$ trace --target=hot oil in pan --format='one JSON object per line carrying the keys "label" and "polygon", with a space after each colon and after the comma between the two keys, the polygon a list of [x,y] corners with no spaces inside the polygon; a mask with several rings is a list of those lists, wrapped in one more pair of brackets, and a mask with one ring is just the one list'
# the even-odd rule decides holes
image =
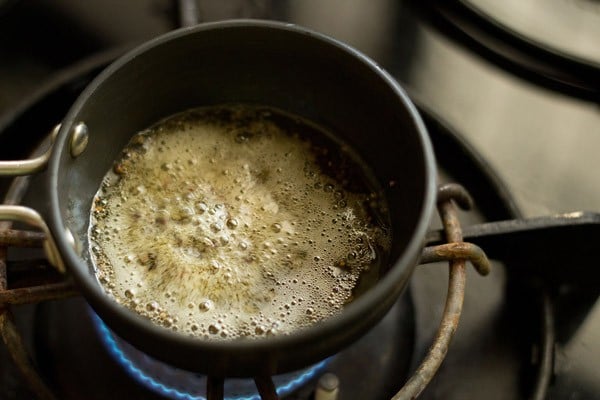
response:
{"label": "hot oil in pan", "polygon": [[134,136],[104,180],[94,200],[90,223],[91,253],[97,269],[97,277],[107,292],[117,301],[167,328],[202,337],[230,339],[288,333],[333,315],[375,279],[390,242],[386,208],[381,191],[350,149],[311,123],[273,109],[238,105],[194,109],[175,115]]}

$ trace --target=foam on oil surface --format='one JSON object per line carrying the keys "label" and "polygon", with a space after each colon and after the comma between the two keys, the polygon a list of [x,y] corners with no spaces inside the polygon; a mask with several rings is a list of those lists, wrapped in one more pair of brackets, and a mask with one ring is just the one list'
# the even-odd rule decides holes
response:
{"label": "foam on oil surface", "polygon": [[[376,266],[389,241],[386,229],[373,219],[373,208],[382,208],[375,195],[363,183],[349,182],[356,174],[336,171],[336,162],[345,170],[350,164],[343,151],[321,146],[297,133],[307,126],[273,110],[243,106],[227,106],[192,110],[169,118],[133,137],[113,169],[107,175],[93,202],[90,227],[90,248],[98,279],[108,293],[119,302],[165,327],[201,337],[222,338],[252,337],[289,332],[307,326],[336,313],[351,300],[362,273]],[[348,191],[348,187],[365,187],[360,193]]]}

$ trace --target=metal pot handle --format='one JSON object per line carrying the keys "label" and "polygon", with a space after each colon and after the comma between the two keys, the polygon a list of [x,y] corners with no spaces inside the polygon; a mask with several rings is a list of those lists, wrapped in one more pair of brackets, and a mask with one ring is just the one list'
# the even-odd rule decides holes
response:
{"label": "metal pot handle", "polygon": [[60,128],[60,123],[53,128],[50,137],[50,144],[46,152],[39,156],[28,160],[4,161],[0,161],[0,176],[18,176],[34,174],[45,169],[51,154],[54,142]]}
{"label": "metal pot handle", "polygon": [[[3,205],[0,205],[0,221],[12,221],[25,223],[38,228],[44,233],[45,239],[43,243],[44,250],[49,262],[63,274],[65,271],[65,267],[53,237],[50,232],[48,227],[41,215],[37,211],[27,207],[14,205]],[[0,176],[20,176],[33,174],[44,170],[49,160],[56,137],[60,128],[60,123],[53,128],[50,137],[50,144],[48,148],[42,155],[26,160],[4,161],[0,161]]]}
{"label": "metal pot handle", "polygon": [[43,247],[47,258],[50,264],[57,268],[58,272],[65,273],[65,267],[53,237],[46,223],[38,212],[28,207],[11,205],[0,205],[0,221],[13,221],[22,222],[40,229],[44,233],[45,239],[43,243]]}

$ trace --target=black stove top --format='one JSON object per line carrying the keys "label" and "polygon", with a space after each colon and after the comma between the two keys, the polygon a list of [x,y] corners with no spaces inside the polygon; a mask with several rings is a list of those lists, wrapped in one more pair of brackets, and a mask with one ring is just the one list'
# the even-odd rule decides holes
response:
{"label": "black stove top", "polygon": [[[517,235],[512,225],[504,241],[475,229],[471,239],[487,244],[494,261],[492,275],[483,278],[469,271],[464,311],[447,359],[421,398],[472,399],[476,398],[519,399],[591,399],[600,397],[600,376],[596,365],[600,355],[600,310],[595,305],[599,292],[599,274],[592,267],[591,241],[600,224],[596,214],[570,214],[559,221],[579,224],[571,231],[547,228],[558,220],[538,220],[538,230],[528,225]],[[152,15],[164,13],[162,25],[145,21],[135,35],[102,32],[96,37],[79,25],[82,35],[56,35],[40,40],[27,32],[25,41],[35,53],[0,41],[1,54],[14,54],[17,61],[4,63],[4,69],[23,81],[0,82],[14,97],[0,96],[0,159],[22,158],[31,152],[50,129],[63,117],[82,87],[123,49],[104,50],[125,42],[124,38],[137,40],[172,28],[173,13],[164,12],[168,2],[153,2]],[[36,306],[11,307],[18,327],[44,381],[60,399],[197,398],[193,391],[163,390],[133,375],[126,365],[112,354],[83,298],[47,302]],[[447,281],[447,268],[439,264],[419,267],[412,278],[410,286],[386,318],[364,338],[314,370],[286,399],[311,399],[319,378],[329,371],[339,378],[339,400],[391,398],[427,352],[442,312]],[[474,213],[460,214],[464,226],[523,217],[514,197],[475,148],[440,119],[435,102],[426,102],[427,91],[419,92],[420,83],[408,82],[431,134],[440,168],[440,181],[458,181],[471,192],[478,207]],[[415,73],[389,53],[401,49],[404,56],[420,51],[417,45],[407,46],[416,25],[421,24],[402,11],[404,7],[390,6],[395,23],[386,32],[399,40],[369,43],[369,31],[360,40],[403,81]],[[75,25],[91,15],[73,19],[69,1],[58,1],[56,6],[13,4],[0,9],[0,18],[24,19],[33,15],[43,28],[51,26],[40,14]],[[29,384],[14,365],[5,347],[0,345],[0,399],[26,399],[34,397]],[[232,14],[256,11],[262,17],[275,18],[285,7],[265,1],[239,3],[255,5],[223,11]],[[40,176],[32,178],[23,200],[27,205],[42,206]],[[297,11],[295,23],[319,25],[325,17],[313,9]],[[63,49],[54,55],[42,43],[46,41]],[[17,34],[19,24],[14,21],[3,29]],[[215,5],[205,8],[205,15],[219,15]],[[36,257],[40,254],[13,253],[12,258]],[[7,179],[0,181],[0,193],[6,193]],[[54,77],[40,86],[39,82],[51,72]],[[148,13],[147,2],[133,2]],[[350,11],[343,11],[340,18],[354,18]],[[72,52],[64,52],[64,45],[75,44]],[[30,68],[18,69],[20,63]]]}

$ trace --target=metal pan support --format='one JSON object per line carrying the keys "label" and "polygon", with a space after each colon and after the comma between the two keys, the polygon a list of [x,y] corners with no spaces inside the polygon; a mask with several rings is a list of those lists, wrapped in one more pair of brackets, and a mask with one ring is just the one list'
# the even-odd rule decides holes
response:
{"label": "metal pan support", "polygon": [[[39,228],[43,232],[11,229],[11,224],[7,221],[0,225],[0,333],[16,365],[39,398],[44,400],[57,398],[46,385],[33,364],[24,344],[23,339],[15,326],[9,305],[28,304],[74,296],[79,294],[71,280],[58,267],[59,274],[49,266],[36,260],[20,264],[21,275],[26,275],[17,288],[8,288],[7,247],[45,248],[50,265],[62,265],[54,256],[55,246],[42,219],[27,208],[15,205],[20,201],[19,194],[23,192],[20,186],[27,185],[27,179],[16,178],[5,201],[10,204],[0,206],[0,219],[24,222]],[[475,245],[463,242],[462,230],[457,214],[456,204],[464,209],[470,209],[473,203],[471,197],[461,185],[447,184],[438,189],[438,210],[443,223],[447,243],[425,248],[420,259],[421,264],[443,261],[450,261],[448,293],[444,313],[434,341],[426,357],[414,374],[392,400],[415,399],[431,380],[442,363],[459,322],[464,296],[466,277],[466,263],[468,259],[483,276],[490,271],[490,263],[481,249]],[[46,153],[32,161],[17,161],[0,163],[0,172],[4,175],[24,175],[37,172],[43,168],[48,157]],[[254,379],[262,400],[277,400],[278,396],[271,377],[259,376]],[[208,377],[207,400],[223,400],[224,379],[220,377]]]}

